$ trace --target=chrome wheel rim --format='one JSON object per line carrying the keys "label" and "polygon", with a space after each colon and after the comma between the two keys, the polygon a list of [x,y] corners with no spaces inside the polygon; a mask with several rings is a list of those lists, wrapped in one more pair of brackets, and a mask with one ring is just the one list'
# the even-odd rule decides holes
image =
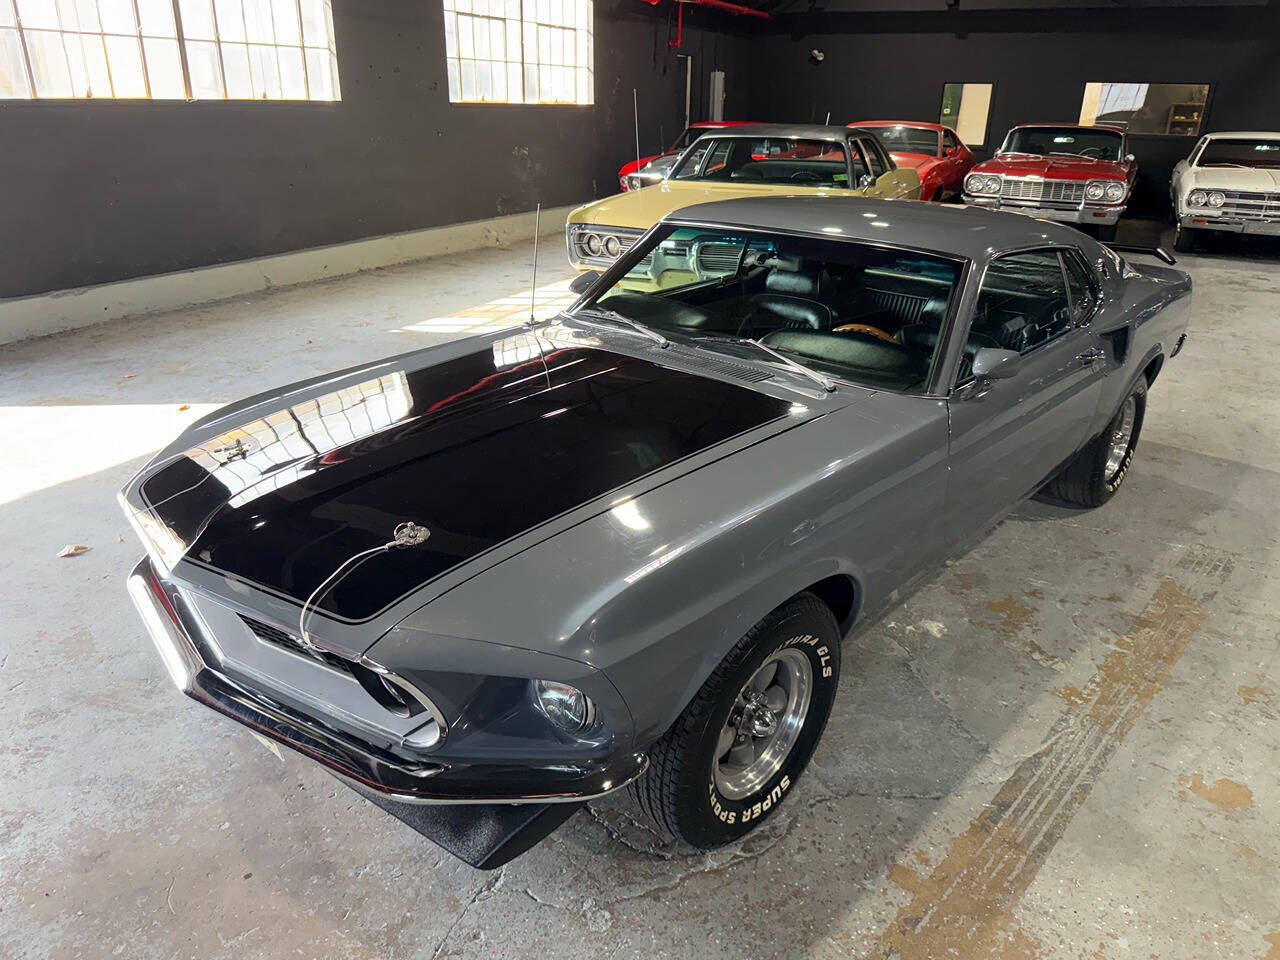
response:
{"label": "chrome wheel rim", "polygon": [[1110,436],[1111,440],[1105,467],[1105,474],[1108,482],[1114,481],[1123,464],[1129,447],[1136,418],[1136,399],[1130,395],[1113,424]]}
{"label": "chrome wheel rim", "polygon": [[720,794],[728,799],[742,799],[759,790],[781,769],[803,729],[812,693],[812,670],[808,657],[797,649],[785,649],[776,652],[755,672],[738,694],[725,725],[720,732],[713,764],[714,783]]}

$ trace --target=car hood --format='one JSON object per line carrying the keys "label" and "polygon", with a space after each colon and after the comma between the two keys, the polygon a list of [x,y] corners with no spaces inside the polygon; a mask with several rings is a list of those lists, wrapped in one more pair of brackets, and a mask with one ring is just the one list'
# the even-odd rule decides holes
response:
{"label": "car hood", "polygon": [[619,194],[579,207],[569,215],[569,222],[647,230],[660,220],[679,209],[706,202],[756,196],[779,195],[785,196],[812,195],[858,196],[863,192],[855,189],[799,187],[795,186],[729,183],[695,182],[666,180],[652,186]]}
{"label": "car hood", "polygon": [[1048,178],[1074,180],[1103,179],[1125,180],[1128,172],[1122,163],[1107,161],[1094,161],[1086,158],[1037,156],[1006,154],[999,155],[976,166],[973,172],[1014,176],[1040,176]]}
{"label": "car hood", "polygon": [[1188,189],[1192,188],[1257,192],[1271,192],[1280,191],[1280,169],[1243,168],[1229,167],[1196,167],[1190,169],[1190,181],[1184,180],[1184,184]]}
{"label": "car hood", "polygon": [[938,158],[920,154],[891,152],[891,156],[898,168],[914,169],[919,172],[924,173],[938,162]]}
{"label": "car hood", "polygon": [[[350,560],[353,567],[316,597],[317,625],[325,617],[348,625],[367,622],[434,579],[520,536],[646,477],[669,476],[707,450],[772,423],[795,419],[794,403],[743,385],[579,341],[549,341],[524,330],[514,336],[477,338],[415,353],[269,394],[221,412],[190,429],[142,470],[121,495],[143,539],[170,547],[163,565],[185,569],[201,584],[228,584],[232,594],[255,588],[294,610]],[[426,528],[429,539],[417,546],[378,551],[407,520]]]}

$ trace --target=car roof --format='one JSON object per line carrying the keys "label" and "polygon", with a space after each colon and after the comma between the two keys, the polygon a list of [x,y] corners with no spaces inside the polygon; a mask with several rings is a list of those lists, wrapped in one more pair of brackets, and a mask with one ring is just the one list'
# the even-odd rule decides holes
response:
{"label": "car roof", "polygon": [[811,124],[746,124],[722,130],[725,135],[747,137],[764,137],[843,141],[851,134],[847,127],[831,125]]}
{"label": "car roof", "polygon": [[689,123],[690,128],[701,129],[718,129],[734,127],[751,126],[755,126],[760,125],[756,122],[752,121],[730,121],[723,120],[719,121],[700,121]]}
{"label": "car roof", "polygon": [[1013,130],[1025,128],[1045,127],[1078,129],[1085,130],[1099,130],[1121,134],[1126,133],[1126,128],[1117,125],[1101,123],[1097,124],[1082,124],[1078,122],[1060,122],[1046,121],[1044,122],[1031,122],[1018,124],[1011,128]]}
{"label": "car roof", "polygon": [[931,202],[824,196],[763,196],[702,203],[677,210],[663,219],[668,223],[698,223],[831,236],[897,245],[978,260],[998,251],[1041,244],[1069,244],[1077,247],[1083,236],[1073,228],[1019,214]]}
{"label": "car roof", "polygon": [[1210,139],[1231,139],[1236,138],[1249,139],[1272,140],[1280,141],[1280,131],[1217,131],[1204,135]]}
{"label": "car roof", "polygon": [[927,130],[939,133],[947,132],[948,130],[955,131],[941,124],[917,121],[883,120],[873,120],[869,121],[860,121],[848,123],[846,126],[850,128],[869,127],[896,127],[900,126]]}

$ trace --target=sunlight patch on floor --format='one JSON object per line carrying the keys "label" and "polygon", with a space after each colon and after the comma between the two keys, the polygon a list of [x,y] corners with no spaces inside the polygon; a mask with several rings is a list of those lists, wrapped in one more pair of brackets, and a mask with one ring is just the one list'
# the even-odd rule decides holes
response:
{"label": "sunlight patch on floor", "polygon": [[169,443],[181,431],[202,416],[221,407],[222,403],[180,404],[182,403],[19,406],[0,406],[0,435],[6,438],[5,467],[0,473],[0,504],[16,501],[26,495],[142,457]]}
{"label": "sunlight patch on floor", "polygon": [[[503,329],[528,321],[530,313],[530,294],[526,291],[505,296],[443,316],[431,318],[398,328],[395,332],[407,333],[456,334],[474,334]],[[577,295],[569,290],[570,277],[538,288],[534,299],[533,314],[536,319],[549,318],[564,310],[577,299]]]}

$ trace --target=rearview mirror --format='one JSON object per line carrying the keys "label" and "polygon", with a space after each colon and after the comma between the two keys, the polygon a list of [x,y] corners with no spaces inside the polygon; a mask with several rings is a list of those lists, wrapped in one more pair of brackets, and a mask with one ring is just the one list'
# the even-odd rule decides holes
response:
{"label": "rearview mirror", "polygon": [[569,289],[575,294],[582,295],[588,292],[594,284],[602,275],[601,271],[589,270],[581,273],[572,279],[569,285]]}
{"label": "rearview mirror", "polygon": [[979,349],[974,356],[971,366],[974,377],[978,379],[1009,379],[1017,374],[1023,359],[1018,352],[1005,349],[984,347]]}

